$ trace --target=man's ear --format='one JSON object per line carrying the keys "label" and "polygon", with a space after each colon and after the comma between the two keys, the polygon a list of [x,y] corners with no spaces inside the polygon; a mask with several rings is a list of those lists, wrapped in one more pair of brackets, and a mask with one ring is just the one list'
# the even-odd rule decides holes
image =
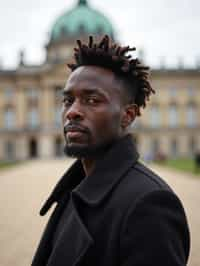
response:
{"label": "man's ear", "polygon": [[129,104],[124,107],[124,111],[121,123],[121,127],[124,129],[126,129],[135,119],[137,115],[138,110],[138,106],[135,104]]}

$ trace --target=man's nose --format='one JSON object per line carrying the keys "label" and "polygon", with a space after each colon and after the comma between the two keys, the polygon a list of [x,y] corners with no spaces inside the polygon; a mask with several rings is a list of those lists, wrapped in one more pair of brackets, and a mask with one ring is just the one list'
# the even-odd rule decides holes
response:
{"label": "man's nose", "polygon": [[80,103],[77,101],[75,101],[70,107],[67,111],[66,116],[67,119],[71,121],[72,120],[82,120],[83,118],[83,113],[81,109]]}

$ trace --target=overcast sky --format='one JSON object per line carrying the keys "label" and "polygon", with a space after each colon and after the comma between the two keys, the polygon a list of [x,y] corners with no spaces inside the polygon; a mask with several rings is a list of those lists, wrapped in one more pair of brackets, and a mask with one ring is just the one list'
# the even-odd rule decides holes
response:
{"label": "overcast sky", "polygon": [[[165,61],[167,66],[176,66],[179,61],[183,59],[186,65],[193,67],[200,58],[200,0],[138,0],[89,0],[90,5],[94,8],[104,13],[110,20],[114,26],[117,38],[124,44],[132,45],[144,49],[146,62],[152,66],[159,66],[161,61]],[[47,42],[52,27],[56,19],[64,12],[74,6],[77,0],[0,0],[1,5],[0,12],[0,57],[3,67],[11,68],[16,66],[18,59],[18,53],[20,49],[24,49],[26,54],[26,61],[29,63],[40,63],[45,57],[45,53],[44,46]]]}

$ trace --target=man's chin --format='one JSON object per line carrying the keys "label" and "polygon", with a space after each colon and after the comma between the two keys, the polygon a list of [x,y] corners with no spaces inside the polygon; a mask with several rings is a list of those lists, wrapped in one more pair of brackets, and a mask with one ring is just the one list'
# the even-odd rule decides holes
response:
{"label": "man's chin", "polygon": [[88,146],[84,145],[70,144],[71,145],[67,144],[66,144],[64,148],[64,151],[65,155],[70,157],[77,158],[81,158],[87,156],[88,150]]}
{"label": "man's chin", "polygon": [[112,144],[107,142],[102,144],[96,145],[92,145],[74,144],[66,144],[64,148],[64,154],[67,156],[80,159],[83,158],[96,158],[100,156],[105,153],[105,152],[110,146]]}

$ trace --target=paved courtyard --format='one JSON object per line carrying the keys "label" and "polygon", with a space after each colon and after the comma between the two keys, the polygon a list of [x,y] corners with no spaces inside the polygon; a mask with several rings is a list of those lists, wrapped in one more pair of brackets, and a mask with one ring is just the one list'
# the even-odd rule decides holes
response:
{"label": "paved courtyard", "polygon": [[[0,171],[0,211],[1,215],[0,220],[0,266],[28,266],[30,264],[41,234],[49,216],[41,217],[38,214],[39,209],[57,181],[72,161],[68,160],[45,160],[41,161],[31,161],[18,166],[9,170]],[[182,200],[188,217],[191,233],[192,243],[189,266],[200,266],[200,214],[199,210],[200,198],[200,177],[178,172],[152,165],[151,168],[165,179],[173,188]]]}

